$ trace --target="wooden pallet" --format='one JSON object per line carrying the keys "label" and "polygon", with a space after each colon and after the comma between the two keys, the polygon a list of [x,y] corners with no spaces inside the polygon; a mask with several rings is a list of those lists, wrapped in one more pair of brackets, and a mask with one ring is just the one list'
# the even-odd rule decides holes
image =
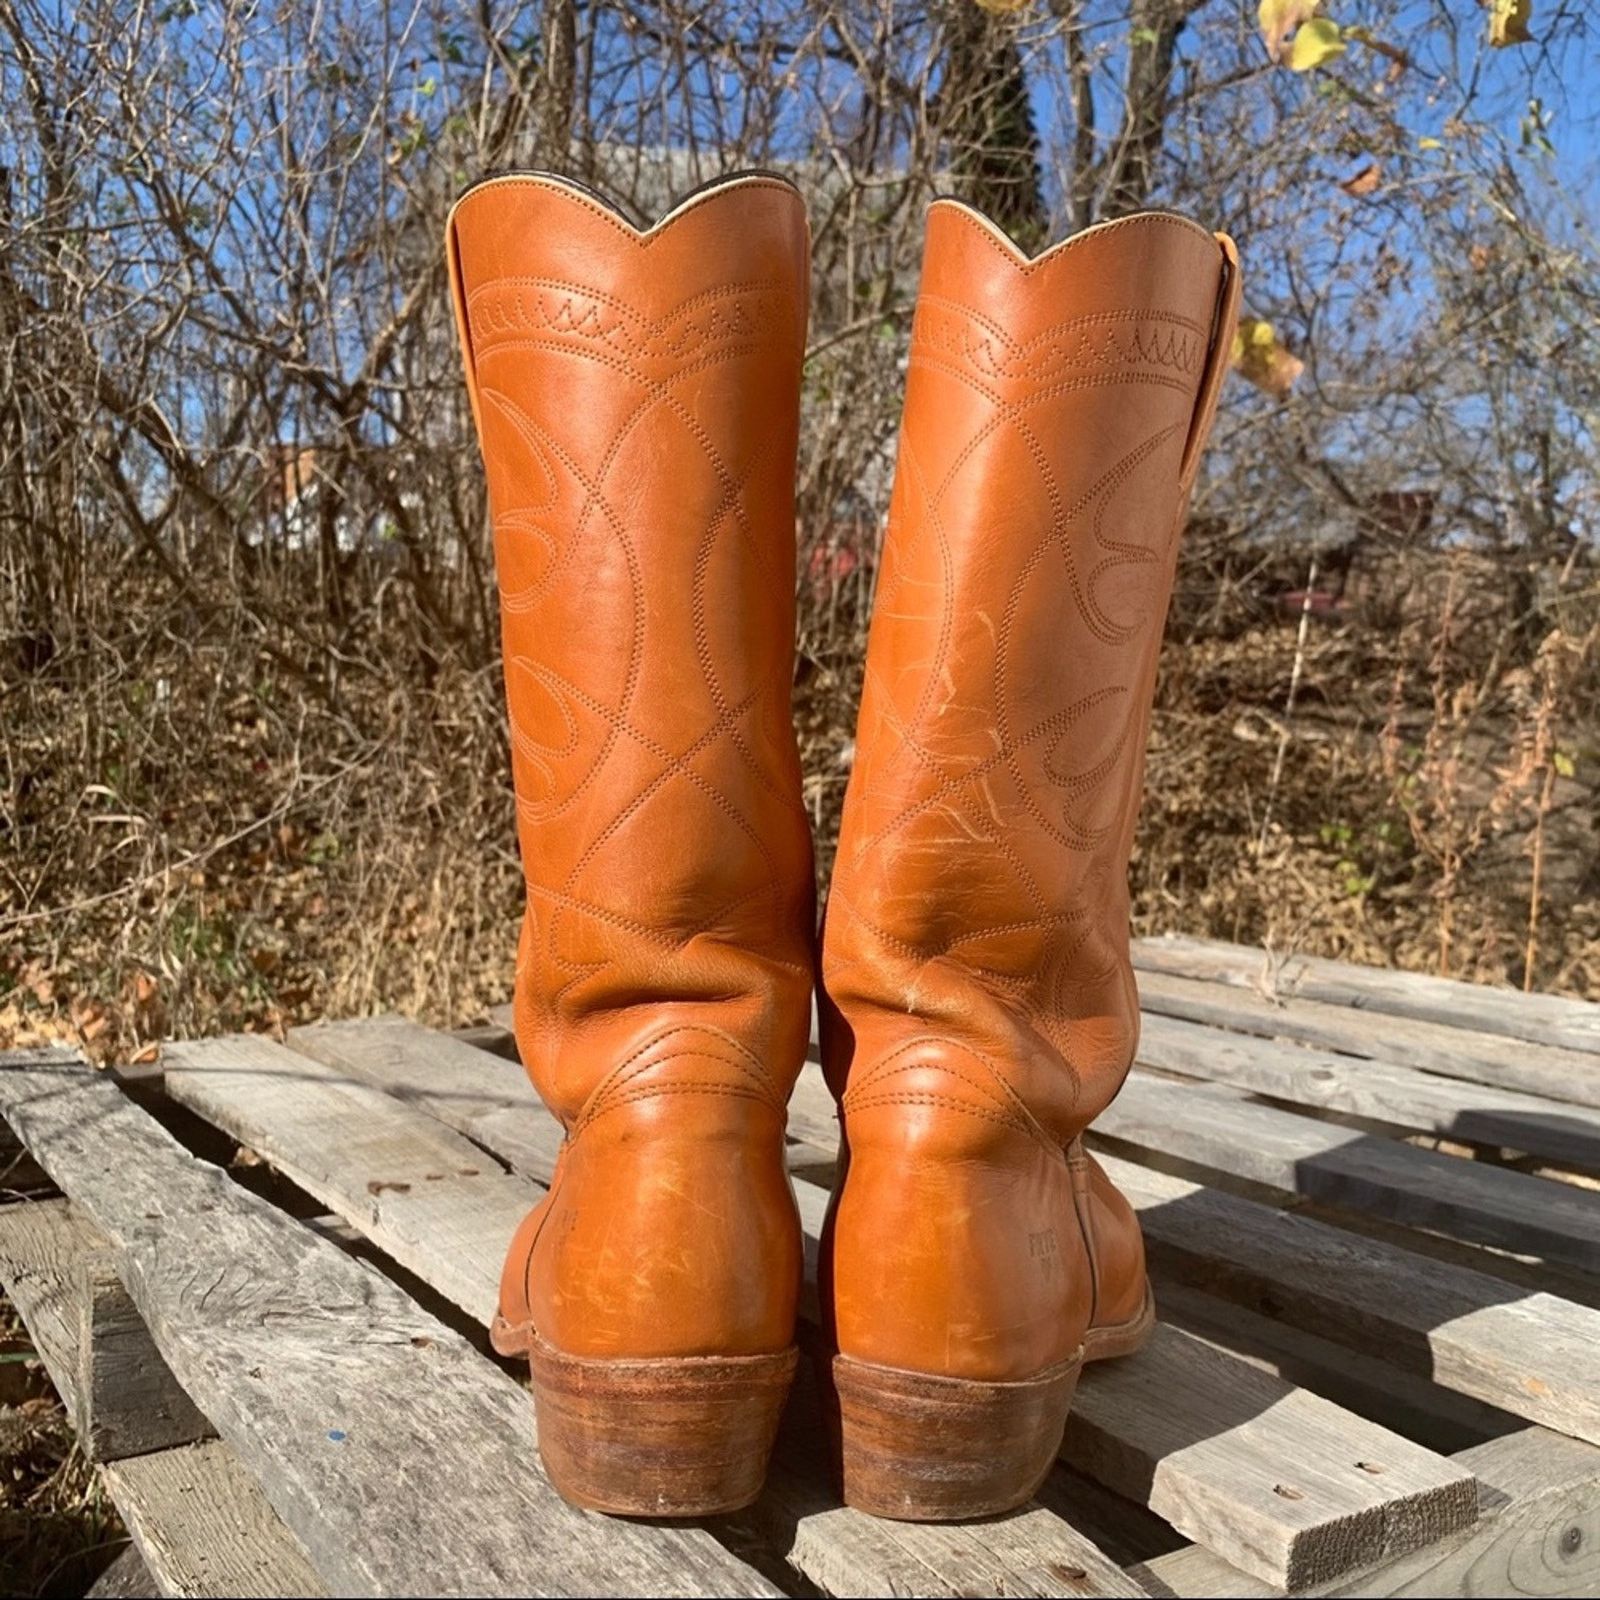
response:
{"label": "wooden pallet", "polygon": [[[0,1207],[0,1270],[160,1593],[186,1595],[566,1593],[932,1595],[1594,1594],[1600,1587],[1600,1008],[1176,939],[1138,948],[1147,1024],[1139,1065],[1094,1142],[1142,1217],[1163,1321],[1145,1352],[1085,1373],[1057,1470],[1024,1512],[977,1526],[879,1523],[841,1507],[828,1483],[809,1378],[796,1389],[764,1498],[748,1512],[701,1526],[622,1522],[568,1509],[539,1472],[532,1408],[512,1369],[489,1356],[485,1337],[506,1237],[549,1180],[561,1135],[528,1088],[502,1026],[445,1036],[393,1017],[166,1047],[159,1067],[124,1081],[56,1051],[0,1057],[0,1113],[57,1191]],[[835,1154],[834,1108],[814,1066],[795,1093],[790,1127],[796,1190],[813,1252]]]}

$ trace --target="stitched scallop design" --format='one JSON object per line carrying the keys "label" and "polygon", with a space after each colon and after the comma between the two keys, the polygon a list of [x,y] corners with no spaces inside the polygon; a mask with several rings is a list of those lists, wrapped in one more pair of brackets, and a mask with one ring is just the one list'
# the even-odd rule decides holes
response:
{"label": "stitched scallop design", "polygon": [[1158,216],[1117,224],[1030,263],[1005,250],[978,220],[936,211],[911,343],[908,394],[839,859],[830,896],[824,978],[853,1032],[847,1109],[918,1026],[955,1048],[992,1087],[1040,1081],[1041,1048],[1059,1064],[1050,1092],[1063,1129],[1108,1095],[1132,1054],[1135,1013],[1126,964],[1126,861],[1139,792],[1150,700],[1183,508],[1180,478],[1210,351],[1220,261],[1215,243],[1193,226]]}
{"label": "stitched scallop design", "polygon": [[[811,895],[808,832],[789,716],[793,629],[793,468],[805,310],[804,232],[793,191],[754,182],[696,202],[651,233],[638,234],[569,188],[521,180],[470,193],[458,212],[459,294],[488,478],[501,598],[511,750],[528,909],[516,976],[519,1037],[537,1084],[569,1125],[620,1104],[617,1074],[643,1050],[654,1065],[627,1093],[749,1092],[782,1105],[803,1044]],[[688,1047],[680,1025],[697,1008],[712,1027]]]}

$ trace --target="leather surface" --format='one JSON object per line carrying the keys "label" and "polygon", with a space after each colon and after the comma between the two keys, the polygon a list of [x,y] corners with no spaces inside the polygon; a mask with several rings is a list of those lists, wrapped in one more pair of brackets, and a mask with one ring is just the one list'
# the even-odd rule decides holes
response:
{"label": "leather surface", "polygon": [[824,1265],[840,1351],[882,1365],[981,1379],[1025,1378],[1073,1355],[1089,1323],[1136,1316],[1145,1288],[1137,1221],[1098,1171],[1066,1151],[1122,1084],[1137,1042],[1138,1004],[1128,953],[1128,870],[1158,653],[1189,490],[1216,403],[1238,303],[1232,244],[1180,218],[1154,213],[1101,226],[1029,261],[976,212],[944,200],[931,207],[891,513],[871,632],[856,751],[824,930],[824,1067],[842,1108],[849,1159],[830,1218]]}
{"label": "leather surface", "polygon": [[1079,1140],[1068,1147],[1068,1164],[1074,1169],[1077,1214],[1090,1260],[1092,1299],[1090,1325],[1097,1328],[1112,1328],[1133,1322],[1144,1308],[1147,1291],[1143,1238],[1134,1210]]}
{"label": "leather surface", "polygon": [[516,1040],[535,1086],[569,1132],[552,1192],[513,1240],[502,1285],[501,1317],[571,1355],[652,1357],[775,1352],[790,1345],[801,1266],[799,1221],[782,1160],[786,1103],[806,1050],[814,940],[811,852],[789,706],[794,644],[794,467],[809,268],[805,208],[790,185],[766,177],[737,177],[687,201],[663,223],[641,233],[586,192],[541,175],[495,178],[467,192],[453,211],[448,240],[459,329],[489,485],[500,593],[520,849],[528,895],[515,983]]}

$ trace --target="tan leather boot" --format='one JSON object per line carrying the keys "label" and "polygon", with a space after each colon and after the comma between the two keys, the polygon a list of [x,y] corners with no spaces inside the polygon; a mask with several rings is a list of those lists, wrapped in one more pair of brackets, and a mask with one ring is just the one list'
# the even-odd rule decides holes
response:
{"label": "tan leather boot", "polygon": [[515,986],[516,1039],[532,1080],[568,1132],[550,1192],[515,1237],[504,1271],[496,1347],[530,1355],[544,1461],[557,1488],[576,1504],[638,1515],[702,1515],[742,1506],[757,1494],[791,1373],[802,1234],[783,1159],[786,1103],[806,1050],[814,938],[811,851],[790,714],[794,640],[794,465],[809,272],[805,208],[790,184],[761,174],[736,177],[698,193],[645,233],[586,190],[547,175],[494,177],[468,191],[453,209],[447,232],[458,324],[489,487],[500,589],[520,847],[528,891]]}
{"label": "tan leather boot", "polygon": [[1055,1459],[1081,1361],[1135,1349],[1153,1322],[1139,1229],[1129,1207],[1082,1148],[1081,1133],[1121,1086],[1136,1047],[1139,1008],[1129,960],[1127,872],[1158,653],[1188,494],[1216,404],[1236,318],[1237,270],[1232,243],[1174,215],[1149,214],[1099,226],[1029,261],[980,214],[941,200],[930,211],[893,502],[871,634],[857,748],[824,930],[824,1065],[842,1111],[847,1155],[824,1243],[824,1302],[831,1307],[846,1501],[881,1516],[934,1520],[996,1513],[1027,1500]]}

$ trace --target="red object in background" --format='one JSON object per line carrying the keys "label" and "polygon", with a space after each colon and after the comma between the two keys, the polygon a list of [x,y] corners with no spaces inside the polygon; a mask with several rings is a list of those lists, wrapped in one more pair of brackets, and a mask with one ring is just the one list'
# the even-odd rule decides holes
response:
{"label": "red object in background", "polygon": [[1298,616],[1304,610],[1315,616],[1342,620],[1348,615],[1348,609],[1341,595],[1331,590],[1289,590],[1279,595],[1278,604],[1282,611]]}
{"label": "red object in background", "polygon": [[820,542],[812,548],[808,565],[810,578],[819,582],[831,581],[840,582],[852,574],[861,566],[861,559],[857,551],[849,545],[842,544],[832,548]]}

